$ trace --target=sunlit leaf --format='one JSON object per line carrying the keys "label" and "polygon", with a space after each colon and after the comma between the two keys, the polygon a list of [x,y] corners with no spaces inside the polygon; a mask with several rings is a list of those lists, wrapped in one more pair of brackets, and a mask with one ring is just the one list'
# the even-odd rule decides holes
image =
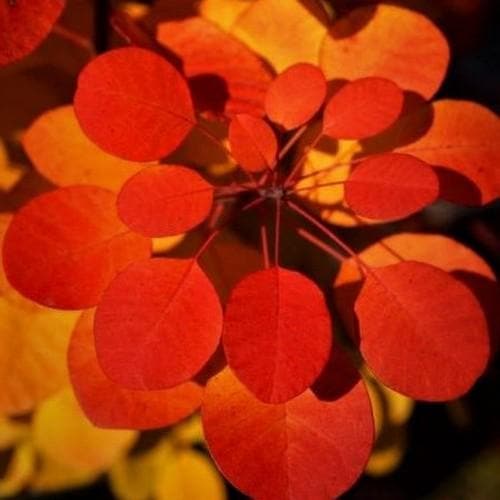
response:
{"label": "sunlit leaf", "polygon": [[403,104],[403,94],[399,87],[391,81],[383,78],[368,77],[356,80],[345,84],[331,97],[325,108],[323,130],[325,134],[333,138],[352,139],[361,139],[375,135],[386,129],[395,122],[401,112]]}
{"label": "sunlit leaf", "polygon": [[252,5],[248,0],[201,0],[199,4],[199,11],[202,16],[216,24],[226,31],[230,31],[231,27],[242,13]]}
{"label": "sunlit leaf", "polygon": [[320,64],[329,80],[342,79],[352,80],[372,76],[383,77],[393,81],[402,89],[416,92],[427,98],[432,97],[443,81],[449,60],[449,49],[445,38],[435,25],[427,18],[416,12],[392,5],[379,4],[352,10],[345,16],[336,21],[322,44],[320,55]]}
{"label": "sunlit leaf", "polygon": [[395,471],[403,459],[407,448],[407,430],[401,426],[390,426],[384,435],[382,440],[375,448],[367,465],[365,472],[369,475],[376,478],[382,476],[386,476]]}
{"label": "sunlit leaf", "polygon": [[401,393],[416,399],[436,401],[456,398],[468,390],[485,369],[489,354],[489,342],[485,318],[480,306],[473,294],[465,285],[437,267],[413,261],[408,261],[370,270],[356,301],[355,309],[360,329],[360,349],[369,367],[384,384]]}
{"label": "sunlit leaf", "polygon": [[42,175],[57,185],[62,186],[68,186],[80,184],[89,184],[114,190],[118,190],[127,179],[139,171],[143,165],[138,163],[126,161],[106,153],[89,140],[82,131],[75,116],[73,106],[63,106],[47,112],[38,117],[25,133],[23,139],[24,147],[35,167]]}
{"label": "sunlit leaf", "polygon": [[258,172],[275,166],[278,145],[276,136],[272,128],[263,120],[250,115],[238,114],[231,121],[229,129],[229,141],[232,155],[242,168],[250,172]]}
{"label": "sunlit leaf", "polygon": [[[202,417],[206,439],[211,453],[219,467],[229,480],[245,493],[255,498],[335,498],[351,486],[362,471],[369,457],[373,440],[373,423],[368,395],[363,383],[358,379],[348,387],[344,387],[334,398],[321,400],[311,390],[284,404],[266,404],[255,398],[227,368],[208,383],[202,408]],[[334,390],[343,386],[343,381],[332,372],[329,387]]]}
{"label": "sunlit leaf", "polygon": [[0,3],[0,67],[24,57],[34,50],[46,37],[59,17],[65,5],[65,0],[17,0],[13,1],[4,1]]}
{"label": "sunlit leaf", "polygon": [[201,403],[202,389],[195,383],[189,382],[173,388],[161,391],[135,391],[125,389],[111,382],[103,372],[97,360],[95,349],[93,332],[94,312],[89,310],[82,315],[73,333],[68,350],[68,360],[70,376],[76,396],[86,415],[96,426],[103,427],[137,429],[164,427],[179,421],[195,411]]}
{"label": "sunlit leaf", "polygon": [[199,17],[178,21],[172,21],[158,24],[158,40],[173,52],[182,60],[184,73],[188,79],[197,111],[207,112],[217,115],[224,114],[230,116],[240,113],[248,113],[259,116],[263,114],[265,92],[271,79],[271,73],[262,61],[245,45],[210,22]]}
{"label": "sunlit leaf", "polygon": [[439,182],[437,176],[428,164],[412,156],[393,153],[388,153],[369,158],[356,165],[345,184],[345,198],[350,208],[358,215],[374,219],[390,219],[408,216],[419,211],[436,200],[439,193]]}
{"label": "sunlit leaf", "polygon": [[288,0],[285,9],[282,0],[257,0],[250,3],[248,8],[242,11],[231,27],[231,33],[241,40],[257,53],[269,61],[279,73],[293,64],[307,62],[317,65],[319,48],[327,30],[328,17],[322,7],[315,0]]}
{"label": "sunlit leaf", "polygon": [[126,160],[141,161],[158,160],[172,151],[179,145],[194,125],[193,107],[188,87],[184,79],[170,63],[156,53],[140,48],[127,47],[113,50],[101,55],[90,62],[80,74],[74,103],[76,115],[84,132],[101,148]]}
{"label": "sunlit leaf", "polygon": [[29,441],[22,441],[14,449],[8,464],[3,465],[2,476],[0,479],[0,494],[1,498],[7,498],[14,497],[22,492],[30,482],[35,468],[35,457],[32,446]]}
{"label": "sunlit leaf", "polygon": [[270,119],[287,129],[293,129],[310,120],[320,108],[326,96],[327,88],[324,76],[320,69],[310,64],[301,63],[290,67],[276,77],[269,87],[266,96],[265,104],[266,112]]}
{"label": "sunlit leaf", "polygon": [[14,217],[6,233],[3,249],[3,255],[6,275],[13,286],[27,297],[43,305],[65,309],[80,309],[96,305],[114,275],[132,261],[147,257],[151,250],[150,240],[130,232],[117,216],[115,207],[116,197],[111,191],[87,185],[63,188],[41,195],[24,206]]}
{"label": "sunlit leaf", "polygon": [[219,342],[222,326],[222,312],[218,297],[211,283],[195,261],[157,258],[134,263],[117,276],[105,293],[96,311],[95,330],[97,356],[104,372],[114,382],[131,389],[149,390],[171,388],[192,378],[203,366],[214,352]]}
{"label": "sunlit leaf", "polygon": [[136,432],[127,430],[108,430],[97,428],[88,421],[82,412],[71,390],[67,388],[46,401],[39,406],[34,414],[33,427],[33,438],[36,450],[44,457],[66,467],[76,469],[82,472],[101,472],[105,470],[131,447],[137,436]]}
{"label": "sunlit leaf", "polygon": [[6,192],[11,191],[20,180],[26,172],[26,169],[21,165],[11,163],[7,150],[1,138],[0,139],[0,190]]}
{"label": "sunlit leaf", "polygon": [[195,171],[185,167],[176,165],[161,165],[146,168],[126,182],[119,194],[117,206],[120,217],[131,229],[146,236],[155,237],[173,235],[185,232],[200,224],[208,215],[212,206],[213,196],[213,187],[207,182]]}
{"label": "sunlit leaf", "polygon": [[238,377],[260,400],[271,403],[282,403],[304,392],[318,376],[326,363],[331,349],[332,331],[330,316],[320,289],[303,275],[280,267],[274,267],[250,275],[243,279],[232,292],[226,309],[223,342],[229,365]]}

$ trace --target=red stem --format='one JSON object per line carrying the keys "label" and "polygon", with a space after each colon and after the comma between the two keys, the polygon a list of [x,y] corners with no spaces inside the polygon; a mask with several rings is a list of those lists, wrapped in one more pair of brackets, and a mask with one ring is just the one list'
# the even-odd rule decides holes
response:
{"label": "red stem", "polygon": [[275,230],[275,234],[274,257],[274,264],[277,268],[279,265],[279,253],[280,243],[281,221],[281,199],[276,197],[276,209]]}
{"label": "red stem", "polygon": [[284,186],[287,187],[293,182],[295,174],[296,174],[306,159],[308,154],[318,143],[323,136],[322,129],[316,137],[309,145],[305,147],[301,155],[293,167],[290,173],[286,178],[284,182]]}
{"label": "red stem", "polygon": [[297,229],[297,233],[302,237],[319,248],[327,253],[339,261],[342,262],[346,260],[346,258],[327,244],[303,228]]}
{"label": "red stem", "polygon": [[267,230],[265,224],[262,224],[260,228],[261,238],[263,256],[264,264],[265,269],[268,269],[270,266],[269,251],[269,247],[267,234]]}

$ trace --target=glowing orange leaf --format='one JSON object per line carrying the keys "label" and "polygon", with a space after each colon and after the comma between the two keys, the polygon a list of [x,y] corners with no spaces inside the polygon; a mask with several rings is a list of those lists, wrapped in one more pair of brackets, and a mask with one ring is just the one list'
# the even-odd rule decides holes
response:
{"label": "glowing orange leaf", "polygon": [[327,87],[325,78],[321,70],[310,64],[301,63],[290,67],[278,76],[269,86],[266,96],[265,105],[266,113],[272,121],[281,125],[286,129],[293,129],[303,124],[312,118],[322,105],[326,95]]}
{"label": "glowing orange leaf", "polygon": [[234,117],[230,124],[229,131],[229,139],[232,155],[242,168],[250,172],[257,172],[274,167],[278,148],[277,138],[273,130],[264,120],[248,115],[239,114]]}
{"label": "glowing orange leaf", "polygon": [[327,499],[338,496],[349,488],[362,471],[369,457],[373,440],[373,423],[369,398],[363,382],[358,378],[346,386],[338,373],[331,372],[330,389],[340,389],[338,394],[332,398],[322,399],[309,390],[291,401],[281,404],[266,404],[255,398],[227,368],[208,383],[202,406],[202,418],[206,440],[213,458],[229,480],[245,493],[255,498],[304,498]]}
{"label": "glowing orange leaf", "polygon": [[262,61],[245,45],[222,31],[212,23],[201,18],[190,18],[185,20],[160,23],[158,27],[158,40],[177,55],[182,60],[184,74],[188,77],[196,108],[200,111],[205,111],[232,116],[238,113],[249,113],[260,116],[264,113],[264,96],[271,79],[271,73]]}
{"label": "glowing orange leaf", "polygon": [[371,77],[361,79],[345,84],[334,94],[325,107],[323,131],[327,135],[333,138],[352,139],[361,139],[375,135],[386,129],[396,121],[402,109],[403,103],[403,94],[397,85],[389,80]]}
{"label": "glowing orange leaf", "polygon": [[489,356],[489,342],[484,315],[475,297],[467,287],[447,273],[431,265],[410,261],[370,270],[356,302],[355,309],[360,325],[360,349],[369,367],[382,382],[395,390],[415,399],[436,401],[456,398],[468,390],[484,370]]}
{"label": "glowing orange leaf", "polygon": [[14,217],[6,233],[3,250],[3,256],[6,275],[11,284],[25,296],[43,305],[63,309],[81,309],[96,305],[105,289],[116,274],[131,262],[148,256],[152,250],[150,240],[131,233],[119,219],[115,208],[116,196],[111,192],[102,188],[87,186],[76,186],[59,189],[39,196],[23,207]]}
{"label": "glowing orange leaf", "polygon": [[390,219],[408,216],[420,210],[437,199],[439,192],[439,181],[432,168],[422,161],[412,156],[393,153],[388,153],[367,159],[357,165],[347,180],[345,186],[345,198],[351,209],[358,215],[374,219]]}
{"label": "glowing orange leaf", "polygon": [[402,89],[416,92],[427,98],[432,97],[439,87],[445,75],[449,59],[449,49],[446,39],[434,24],[426,17],[416,12],[392,5],[379,4],[355,9],[335,22],[328,35],[324,40],[320,53],[320,64],[328,80],[341,79],[353,80],[370,76],[384,77],[393,81]]}
{"label": "glowing orange leaf", "polygon": [[135,161],[149,161],[159,159],[171,152],[179,145],[194,125],[193,107],[188,87],[184,79],[170,63],[156,53],[140,48],[129,47],[113,50],[101,55],[89,63],[80,74],[74,103],[76,115],[85,133],[101,148],[122,158]]}
{"label": "glowing orange leaf", "polygon": [[123,187],[118,197],[118,212],[123,221],[133,230],[147,236],[156,237],[173,235],[188,231],[203,221],[209,213],[212,205],[213,195],[213,187],[196,172],[186,167],[174,165],[161,165],[144,169],[129,180]]}
{"label": "glowing orange leaf", "polygon": [[63,106],[46,112],[36,119],[23,136],[23,145],[35,168],[44,176],[58,186],[68,186],[80,184],[89,184],[114,190],[118,190],[127,179],[139,171],[144,165],[123,160],[106,153],[89,140],[80,128],[72,106]]}
{"label": "glowing orange leaf", "polygon": [[0,66],[13,62],[31,53],[46,37],[59,17],[65,5],[65,0],[17,0],[13,1],[1,1],[0,6]]}
{"label": "glowing orange leaf", "polygon": [[87,416],[96,426],[103,427],[137,429],[143,429],[163,427],[177,422],[194,412],[201,403],[202,388],[193,382],[189,382],[170,389],[159,391],[138,391],[124,389],[110,381],[103,372],[97,360],[95,349],[93,331],[94,311],[83,313],[73,333],[68,352],[68,359],[70,375],[74,390],[81,406]]}
{"label": "glowing orange leaf", "polygon": [[322,294],[315,284],[300,274],[280,267],[276,267],[251,274],[242,280],[232,292],[226,309],[223,342],[229,365],[244,384],[261,400],[270,403],[281,403],[289,400],[306,390],[318,376],[328,359],[332,341],[332,330],[329,313]]}
{"label": "glowing orange leaf", "polygon": [[106,291],[96,311],[95,326],[96,349],[98,358],[103,370],[110,379],[123,387],[142,390],[171,388],[192,378],[203,366],[214,352],[219,342],[222,328],[222,312],[218,297],[211,283],[195,261],[167,259],[162,258],[137,262],[118,275]]}

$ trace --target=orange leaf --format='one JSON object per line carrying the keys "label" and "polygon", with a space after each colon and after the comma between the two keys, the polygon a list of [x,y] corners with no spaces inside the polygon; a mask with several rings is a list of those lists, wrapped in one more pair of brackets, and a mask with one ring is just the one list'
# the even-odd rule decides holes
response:
{"label": "orange leaf", "polygon": [[229,139],[232,155],[244,170],[251,172],[259,172],[268,168],[274,168],[278,146],[277,138],[272,128],[263,120],[250,115],[238,114],[231,121],[229,129]]}
{"label": "orange leaf", "polygon": [[188,77],[196,108],[201,112],[208,111],[215,115],[224,114],[230,116],[240,113],[249,113],[260,116],[264,113],[264,96],[271,78],[271,73],[260,59],[245,45],[226,33],[210,22],[198,17],[178,21],[172,21],[159,24],[157,37],[160,42],[175,53],[182,60],[184,74]]}
{"label": "orange leaf", "polygon": [[126,388],[142,390],[171,388],[192,378],[203,366],[214,352],[219,342],[222,328],[222,312],[218,297],[211,283],[194,260],[179,260],[162,258],[137,262],[118,275],[106,291],[96,311],[95,326],[96,349],[98,358],[104,372],[112,381]]}
{"label": "orange leaf", "polygon": [[64,106],[46,112],[37,118],[27,130],[23,138],[23,145],[35,168],[44,176],[58,186],[68,186],[80,184],[89,184],[114,190],[118,190],[127,179],[139,171],[144,165],[138,163],[126,161],[106,153],[89,140],[80,128],[72,106]]}
{"label": "orange leaf", "polygon": [[445,38],[435,25],[426,17],[416,12],[392,5],[379,4],[355,9],[334,23],[328,35],[324,40],[320,53],[320,64],[328,80],[339,79],[353,80],[370,76],[383,77],[393,81],[402,89],[416,92],[427,98],[432,97],[442,83],[449,60],[449,49]]}
{"label": "orange leaf", "polygon": [[360,327],[360,349],[369,367],[384,384],[399,392],[415,399],[438,401],[456,398],[467,392],[485,369],[489,354],[489,342],[485,318],[480,306],[473,294],[465,285],[440,269],[430,265],[411,261],[373,269],[368,274],[354,306]]}
{"label": "orange leaf", "polygon": [[123,221],[133,230],[146,236],[155,237],[175,235],[189,230],[201,223],[208,215],[212,207],[213,195],[213,187],[207,182],[195,171],[185,167],[176,165],[161,165],[146,168],[127,181],[118,196],[118,212]]}
{"label": "orange leaf", "polygon": [[[254,498],[301,498],[328,499],[336,497],[349,488],[361,473],[368,459],[373,441],[373,422],[369,398],[363,382],[357,378],[332,398],[321,399],[309,390],[291,401],[281,404],[266,404],[256,399],[227,368],[208,383],[202,407],[202,417],[205,436],[211,453],[222,472],[241,490]],[[329,385],[332,390],[343,385],[338,373],[332,372]]]}
{"label": "orange leaf", "polygon": [[358,215],[374,219],[392,219],[408,216],[419,211],[436,200],[439,193],[439,184],[438,179],[432,168],[422,161],[412,156],[393,153],[389,153],[372,157],[359,163],[350,175],[345,184],[345,194],[346,200],[351,209]]}
{"label": "orange leaf", "polygon": [[323,131],[327,135],[333,138],[352,139],[361,139],[375,135],[386,129],[396,121],[402,109],[404,96],[402,92],[397,85],[390,81],[382,78],[371,77],[357,80],[345,84],[333,95],[325,107]]}
{"label": "orange leaf", "polygon": [[156,53],[140,48],[128,47],[109,51],[92,60],[80,74],[74,103],[76,115],[85,133],[99,146],[110,153],[128,160],[145,161],[157,160],[171,152],[179,145],[194,125],[194,114],[189,89],[183,78],[172,65]]}
{"label": "orange leaf", "polygon": [[65,6],[65,0],[17,0],[13,1],[4,1],[0,3],[0,67],[22,58],[32,52],[46,37],[61,14]]}
{"label": "orange leaf", "polygon": [[310,120],[320,108],[326,96],[327,88],[326,81],[321,70],[310,64],[301,63],[292,66],[276,77],[269,87],[266,96],[265,105],[266,113],[272,121],[281,125],[288,130],[296,128]]}
{"label": "orange leaf", "polygon": [[68,352],[68,359],[71,381],[78,400],[87,417],[96,425],[100,427],[135,429],[145,429],[163,427],[174,424],[194,412],[201,403],[202,388],[193,382],[188,382],[170,389],[159,391],[134,391],[125,389],[115,384],[106,377],[99,364],[96,355],[93,332],[94,312],[89,310],[82,315],[73,333]]}
{"label": "orange leaf", "polygon": [[275,267],[249,275],[240,282],[232,292],[226,310],[223,342],[229,365],[241,381],[262,401],[270,403],[282,403],[304,392],[318,376],[328,359],[332,342],[332,328],[329,313],[322,293],[316,285],[301,274],[279,267]]}
{"label": "orange leaf", "polygon": [[3,250],[3,255],[6,275],[11,284],[25,296],[41,304],[62,309],[80,309],[95,306],[115,274],[131,262],[149,256],[151,249],[150,240],[129,232],[116,213],[116,196],[111,192],[102,188],[87,186],[73,186],[59,189],[39,196],[28,203],[15,215],[6,233]]}

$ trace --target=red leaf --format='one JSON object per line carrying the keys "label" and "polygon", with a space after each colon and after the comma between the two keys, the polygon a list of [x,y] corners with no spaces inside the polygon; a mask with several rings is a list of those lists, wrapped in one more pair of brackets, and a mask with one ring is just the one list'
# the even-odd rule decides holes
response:
{"label": "red leaf", "polygon": [[268,168],[274,168],[275,164],[278,145],[276,136],[273,130],[264,120],[248,115],[241,114],[235,116],[230,124],[229,131],[229,139],[232,155],[242,168],[250,172],[259,172]]}
{"label": "red leaf", "polygon": [[222,313],[220,303],[212,284],[194,260],[152,259],[133,264],[117,276],[106,291],[96,311],[95,326],[96,349],[98,358],[103,370],[112,381],[126,388],[144,390],[166,389],[190,380],[203,366],[214,352],[219,342],[222,328]]}
{"label": "red leaf", "polygon": [[174,165],[161,165],[146,168],[128,180],[123,187],[118,197],[118,212],[123,221],[133,230],[144,235],[152,237],[158,237],[178,234],[188,231],[203,221],[210,212],[213,199],[213,187],[196,172],[186,167]]}
{"label": "red leaf", "polygon": [[128,160],[141,161],[157,160],[171,152],[179,145],[194,125],[193,107],[188,87],[184,79],[170,63],[156,53],[140,48],[127,47],[110,51],[91,61],[80,74],[74,103],[76,115],[85,133],[104,150]]}
{"label": "red leaf", "polygon": [[239,283],[231,294],[226,310],[223,342],[228,362],[240,380],[261,400],[270,403],[281,403],[289,400],[306,390],[318,376],[327,361],[332,341],[332,329],[329,313],[322,293],[315,284],[299,273],[277,267],[250,274]]}
{"label": "red leaf", "polygon": [[46,38],[65,6],[65,0],[17,0],[11,2],[5,0],[0,3],[0,67],[22,58],[32,52]]}
{"label": "red leaf", "polygon": [[172,51],[182,60],[184,73],[188,78],[197,110],[232,116],[239,113],[249,113],[260,116],[264,115],[264,96],[271,79],[271,74],[262,61],[245,45],[202,18],[197,17],[178,21],[165,22],[158,25],[158,40]]}
{"label": "red leaf", "polygon": [[467,287],[444,271],[430,265],[411,261],[370,270],[356,302],[355,309],[360,325],[360,349],[368,365],[382,382],[397,391],[416,399],[438,401],[453,399],[467,392],[484,370],[489,356],[489,342],[484,315],[475,297]]}
{"label": "red leaf", "polygon": [[418,93],[427,98],[431,98],[440,86],[444,78],[449,60],[449,48],[445,37],[428,18],[414,11],[391,5],[380,4],[355,9],[337,20],[333,25],[329,34],[324,40],[320,53],[320,64],[328,80],[341,79],[353,80],[369,76],[377,76],[387,78],[395,82],[400,88]]}
{"label": "red leaf", "polygon": [[[374,430],[370,403],[365,386],[359,378],[348,390],[344,390],[333,400],[321,400],[309,390],[291,401],[281,404],[266,404],[256,399],[227,368],[210,381],[206,389],[202,406],[202,417],[204,432],[211,454],[221,470],[238,488],[253,498],[270,498],[325,499],[336,498],[351,486],[364,469],[372,447]],[[335,385],[338,374],[334,370],[331,374],[330,386]]]}
{"label": "red leaf", "polygon": [[151,241],[127,230],[116,214],[116,195],[106,189],[89,186],[76,186],[59,189],[42,195],[32,200],[15,215],[5,237],[3,255],[6,274],[12,285],[25,296],[43,305],[64,309],[80,309],[96,306],[104,290],[118,272],[125,268],[130,262],[148,257],[151,251]]}
{"label": "red leaf", "polygon": [[290,67],[276,77],[269,87],[266,96],[265,105],[266,113],[272,121],[281,125],[288,130],[296,128],[310,120],[320,108],[326,96],[327,86],[325,78],[320,69],[313,65],[305,63],[300,63]]}
{"label": "red leaf", "polygon": [[93,335],[94,311],[88,311],[83,313],[73,333],[68,350],[68,364],[71,381],[78,400],[88,418],[97,426],[111,428],[144,429],[163,427],[177,422],[194,412],[201,403],[203,390],[197,383],[188,382],[170,389],[158,391],[137,391],[125,389],[115,384],[106,377],[97,360]]}
{"label": "red leaf", "polygon": [[370,77],[349,82],[342,86],[331,98],[325,107],[323,133],[333,138],[350,139],[361,139],[373,136],[385,130],[396,121],[402,110],[404,99],[403,93],[395,83],[384,78]]}
{"label": "red leaf", "polygon": [[374,219],[389,219],[405,217],[419,211],[436,200],[439,193],[439,181],[431,167],[417,158],[408,155],[392,153],[388,153],[370,158],[358,164],[349,177],[345,184],[345,199],[352,210],[358,215]]}

